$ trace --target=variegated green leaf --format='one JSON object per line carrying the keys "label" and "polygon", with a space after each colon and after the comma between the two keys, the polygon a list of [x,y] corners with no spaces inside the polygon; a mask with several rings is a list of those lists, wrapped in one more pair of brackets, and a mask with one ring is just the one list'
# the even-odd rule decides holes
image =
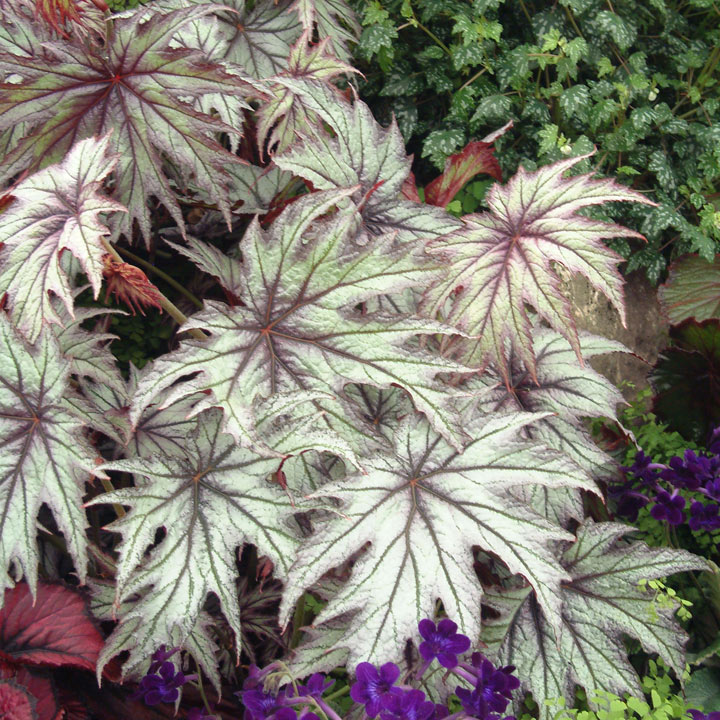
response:
{"label": "variegated green leaf", "polygon": [[203,404],[224,409],[228,431],[247,442],[257,442],[251,405],[256,396],[304,390],[328,395],[319,405],[332,416],[344,417],[343,387],[349,383],[363,383],[386,389],[395,384],[408,391],[416,407],[427,415],[434,427],[457,443],[463,434],[451,406],[452,394],[434,378],[440,372],[463,371],[463,367],[409,345],[416,335],[447,332],[447,327],[411,316],[365,314],[356,306],[364,300],[427,283],[437,269],[411,253],[411,247],[396,247],[387,237],[363,249],[355,244],[355,218],[351,207],[320,220],[352,192],[354,188],[307,195],[288,207],[266,233],[254,219],[240,244],[243,260],[240,294],[242,305],[231,307],[215,302],[206,303],[207,309],[191,317],[185,327],[201,328],[210,333],[208,340],[183,340],[178,350],[158,360],[140,382],[132,406],[133,423],[161,391],[194,372],[194,379],[175,386],[168,401],[200,391],[212,391]]}
{"label": "variegated green leaf", "polygon": [[558,453],[518,438],[522,428],[542,416],[516,413],[492,416],[468,425],[471,440],[461,454],[449,445],[417,414],[403,421],[394,435],[394,452],[378,452],[364,462],[366,474],[353,474],[322,486],[312,497],[331,497],[340,501],[339,511],[323,523],[316,522],[316,534],[305,540],[290,571],[280,614],[282,623],[287,622],[296,599],[326,573],[366,547],[354,563],[351,577],[315,620],[316,629],[341,614],[355,612],[346,632],[329,650],[349,646],[349,666],[353,667],[360,661],[379,662],[401,658],[407,639],[415,637],[420,618],[433,617],[437,599],[468,636],[479,636],[482,588],[473,571],[473,546],[492,552],[514,572],[522,574],[535,587],[551,617],[560,617],[559,586],[568,576],[555,559],[549,545],[570,536],[513,498],[510,490],[516,485],[539,484],[551,487],[593,487],[582,471]]}
{"label": "variegated green leaf", "polygon": [[292,45],[302,33],[303,29],[297,17],[290,9],[290,2],[283,0],[276,2],[272,0],[265,0],[255,3],[251,11],[247,12],[245,0],[234,0],[226,5],[236,9],[240,14],[224,13],[222,23],[227,45],[224,51],[225,59],[243,68],[256,79],[267,78],[285,70]]}
{"label": "variegated green leaf", "polygon": [[62,356],[56,340],[48,330],[42,331],[34,345],[30,346],[18,335],[4,314],[0,313],[0,365],[2,372],[0,383],[0,533],[0,594],[23,574],[34,593],[37,581],[38,556],[36,547],[37,517],[43,502],[52,510],[54,519],[63,535],[80,580],[84,581],[86,573],[86,521],[82,506],[85,481],[90,479],[95,463],[95,454],[83,434],[82,424],[64,406],[64,398],[72,394],[68,382],[70,362]]}
{"label": "variegated green leaf", "polygon": [[187,247],[176,244],[166,240],[167,244],[174,248],[179,253],[189,258],[198,268],[217,279],[221,286],[235,296],[239,296],[242,291],[242,266],[240,261],[222,252],[214,246],[188,236],[186,239]]}
{"label": "variegated green leaf", "polygon": [[598,355],[615,352],[629,352],[621,343],[584,332],[577,334],[583,361],[582,366],[568,341],[560,334],[548,328],[534,327],[532,333],[536,359],[536,382],[530,376],[518,355],[511,350],[507,350],[509,376],[507,383],[492,369],[480,376],[480,384],[488,387],[482,397],[482,408],[487,411],[513,411],[548,412],[552,415],[534,424],[530,430],[533,438],[565,453],[596,479],[605,478],[617,468],[615,462],[595,444],[583,426],[582,419],[604,417],[617,421],[617,406],[624,401],[621,393],[615,386],[591,367],[586,361]]}
{"label": "variegated green leaf", "polygon": [[388,129],[382,128],[375,120],[366,104],[357,99],[353,104],[341,102],[331,88],[322,83],[279,77],[275,80],[289,89],[304,105],[333,129],[334,138],[318,130],[274,158],[277,165],[310,181],[315,188],[325,190],[358,186],[352,198],[360,208],[365,228],[372,237],[395,231],[400,242],[436,238],[459,228],[459,222],[440,208],[420,204],[404,199],[400,191],[410,171],[410,159],[406,154],[402,137],[394,121]]}
{"label": "variegated green leaf", "polygon": [[546,699],[563,698],[572,703],[576,683],[589,691],[604,690],[621,696],[626,692],[638,697],[643,695],[637,674],[628,660],[624,635],[638,639],[647,653],[658,653],[679,676],[683,672],[685,635],[674,617],[675,608],[656,605],[653,594],[642,590],[640,580],[658,578],[682,571],[706,569],[706,563],[700,558],[684,551],[665,548],[652,550],[643,543],[630,543],[621,538],[634,528],[611,523],[595,524],[590,520],[578,530],[577,539],[565,552],[562,563],[571,580],[562,582],[560,627],[556,628],[530,588],[526,588],[488,593],[483,600],[502,614],[487,622],[482,636],[501,663],[515,665],[524,688],[532,693],[540,708],[541,719],[548,720],[553,717],[553,709],[543,704]]}
{"label": "variegated green leaf", "polygon": [[486,198],[490,211],[463,217],[464,228],[431,243],[428,251],[450,266],[447,275],[427,293],[424,299],[424,310],[432,315],[446,309],[446,320],[477,339],[470,344],[465,359],[482,366],[493,360],[507,376],[506,340],[535,379],[537,370],[527,304],[553,328],[567,338],[579,358],[581,350],[568,299],[560,291],[554,263],[562,265],[573,273],[580,273],[612,303],[624,322],[622,279],[615,266],[623,259],[602,243],[603,239],[614,237],[639,237],[638,232],[577,214],[580,209],[612,201],[630,201],[653,204],[642,195],[609,179],[597,180],[586,174],[563,178],[565,173],[582,160],[583,156],[567,159],[531,172],[521,169],[505,186],[493,185]]}
{"label": "variegated green leaf", "polygon": [[103,257],[107,252],[103,243],[110,230],[101,222],[100,214],[125,210],[121,205],[100,193],[103,181],[116,164],[117,158],[107,154],[110,136],[98,140],[90,138],[75,145],[61,162],[36,173],[18,184],[13,190],[14,200],[0,216],[0,294],[7,291],[13,323],[33,342],[46,322],[65,324],[54,305],[51,293],[64,304],[67,318],[74,317],[72,277],[60,256],[67,248],[79,262],[90,283],[97,298],[102,282]]}
{"label": "variegated green leaf", "polygon": [[[94,308],[80,307],[74,309],[75,319],[70,319],[65,309],[56,301],[56,311],[60,319],[60,326],[55,325],[51,326],[62,352],[71,362],[71,373],[82,378],[89,378],[109,388],[119,391],[125,390],[125,382],[121,376],[109,347],[110,343],[118,337],[104,332],[86,330],[82,326],[93,318],[99,318],[107,315],[109,311],[105,308]],[[116,313],[122,314],[121,310]]]}

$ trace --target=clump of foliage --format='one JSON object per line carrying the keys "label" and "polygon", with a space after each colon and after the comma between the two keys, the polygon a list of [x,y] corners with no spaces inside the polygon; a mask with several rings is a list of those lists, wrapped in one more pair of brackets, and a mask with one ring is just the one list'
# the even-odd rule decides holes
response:
{"label": "clump of foliage", "polygon": [[433,0],[354,0],[364,27],[356,53],[367,81],[360,81],[361,94],[383,121],[394,115],[411,151],[425,160],[418,178],[424,185],[434,167],[441,168],[446,158],[471,140],[512,118],[515,129],[499,142],[501,163],[506,173],[586,153],[596,145],[599,154],[579,167],[615,177],[658,202],[657,208],[608,206],[603,213],[643,232],[648,244],[612,238],[609,244],[627,259],[627,272],[642,267],[654,283],[661,277],[671,253],[696,252],[710,260],[720,247],[720,82],[720,16],[717,4],[705,0],[640,2],[633,0],[571,0],[559,3],[533,2],[437,2]]}
{"label": "clump of foliage", "polygon": [[[576,172],[587,157],[568,157],[538,169],[524,168],[485,195],[487,210],[457,218],[443,209],[458,178],[476,175],[476,156],[490,163],[492,136],[451,161],[425,204],[411,194],[409,158],[398,125],[380,126],[367,105],[337,85],[354,72],[347,50],[360,29],[342,0],[206,5],[184,0],[159,2],[114,16],[83,14],[80,27],[66,20],[61,38],[22,0],[5,0],[0,38],[0,181],[7,184],[0,221],[0,443],[0,588],[7,598],[20,581],[40,600],[40,578],[72,578],[91,587],[91,610],[105,631],[95,670],[115,699],[134,681],[134,701],[175,701],[186,684],[196,692],[194,718],[213,711],[207,692],[237,683],[235,665],[258,655],[252,637],[270,642],[295,679],[348,666],[370,702],[375,677],[363,663],[412,671],[406,649],[416,630],[454,637],[440,664],[468,648],[438,615],[453,617],[463,636],[486,643],[488,657],[471,664],[507,701],[488,706],[478,687],[456,692],[466,714],[497,720],[517,685],[534,696],[544,720],[546,698],[573,698],[576,688],[641,696],[641,680],[628,657],[628,636],[681,674],[686,638],[671,602],[660,607],[640,582],[707,566],[702,559],[681,550],[649,547],[628,537],[630,529],[588,511],[603,500],[600,482],[617,468],[585,430],[586,416],[616,417],[619,390],[587,365],[593,356],[625,349],[617,343],[576,330],[555,266],[583,275],[624,315],[621,259],[603,241],[638,237],[637,231],[590,216],[587,211],[613,201],[653,205],[645,196],[613,180]],[[86,290],[97,300],[103,289],[134,310],[159,307],[173,322],[174,337],[152,362],[123,374],[112,353],[105,308],[86,308],[77,299]],[[390,693],[386,716],[426,718],[449,693],[442,672],[423,675],[426,696]],[[145,274],[162,251],[177,260],[179,281],[166,274],[162,292]],[[311,628],[305,627],[308,596],[315,604]]]}

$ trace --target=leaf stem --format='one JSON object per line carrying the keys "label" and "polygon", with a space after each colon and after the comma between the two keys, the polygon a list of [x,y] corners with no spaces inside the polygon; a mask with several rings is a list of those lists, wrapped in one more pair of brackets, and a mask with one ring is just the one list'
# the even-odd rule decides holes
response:
{"label": "leaf stem", "polygon": [[293,630],[289,645],[290,650],[296,648],[299,643],[302,633],[301,629],[305,622],[306,594],[303,593],[297,604],[293,618]]}
{"label": "leaf stem", "polygon": [[[111,492],[115,490],[111,480],[108,478],[100,478],[102,486],[107,492]],[[124,517],[126,513],[124,509],[121,505],[117,503],[113,503],[113,508],[118,518]]]}
{"label": "leaf stem", "polygon": [[192,658],[196,669],[197,677],[197,686],[204,706],[208,714],[212,714],[212,708],[211,708],[205,692],[202,680],[202,673],[201,668],[197,660],[193,654]]}

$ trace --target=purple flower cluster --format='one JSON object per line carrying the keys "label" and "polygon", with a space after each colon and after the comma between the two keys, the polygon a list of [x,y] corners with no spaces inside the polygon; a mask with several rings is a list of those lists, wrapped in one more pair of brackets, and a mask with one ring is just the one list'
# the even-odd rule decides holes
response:
{"label": "purple flower cluster", "polygon": [[[426,618],[420,622],[418,628],[422,640],[418,647],[421,660],[402,680],[399,667],[391,661],[379,667],[365,661],[356,667],[356,680],[349,689],[350,697],[364,708],[366,718],[385,720],[459,720],[468,716],[482,720],[515,720],[513,716],[502,717],[512,699],[512,693],[520,684],[511,666],[496,668],[491,661],[479,653],[474,653],[468,663],[459,657],[471,648],[470,638],[458,632],[457,624],[446,618],[436,623]],[[323,697],[335,682],[317,672],[302,683],[294,682],[278,685],[277,679],[286,677],[286,669],[279,661],[260,669],[253,665],[238,695],[244,707],[244,720],[321,720],[315,710],[329,720],[343,720]],[[166,650],[164,646],[155,653],[148,673],[141,682],[136,695],[150,705],[178,700],[180,686],[197,676],[185,676],[170,660],[178,649]],[[429,700],[423,691],[407,683],[419,680],[435,660],[447,671],[443,683],[452,673],[471,687],[458,686],[455,691],[463,709],[451,715],[447,706]],[[204,720],[213,717],[200,708],[194,708],[188,715],[188,720]]]}
{"label": "purple flower cluster", "polygon": [[320,720],[317,714],[311,711],[308,706],[321,708],[330,718],[336,716],[322,698],[323,694],[335,683],[331,680],[327,680],[321,673],[312,674],[305,684],[285,684],[275,692],[269,692],[265,687],[266,678],[279,668],[274,662],[262,669],[252,666],[248,677],[243,684],[243,690],[235,695],[240,697],[245,708],[244,720],[299,720]]}
{"label": "purple flower cluster", "polygon": [[[498,720],[505,711],[512,698],[512,691],[518,688],[520,684],[519,679],[513,675],[514,666],[508,666],[496,668],[493,663],[481,654],[476,652],[472,656],[470,666],[463,665],[467,673],[466,678],[472,681],[474,685],[473,691],[460,687],[456,687],[456,693],[466,713],[481,720]],[[509,716],[504,720],[515,720]]]}
{"label": "purple flower cluster", "polygon": [[696,497],[690,502],[688,524],[692,531],[720,529],[720,427],[713,431],[707,445],[708,454],[697,455],[693,450],[686,450],[683,457],[675,456],[666,465],[654,462],[640,450],[637,454],[631,467],[622,467],[625,473],[625,481],[610,488],[610,495],[615,501],[617,514],[631,521],[635,521],[641,508],[651,503],[651,516],[672,526],[679,526],[685,522],[687,512],[686,499],[680,491],[695,493]]}
{"label": "purple flower cluster", "polygon": [[184,675],[182,671],[176,670],[175,665],[168,659],[179,650],[176,648],[168,650],[163,645],[153,654],[151,664],[147,674],[142,679],[133,697],[137,699],[143,699],[146,705],[152,706],[161,703],[173,703],[179,698],[179,689],[190,678]]}

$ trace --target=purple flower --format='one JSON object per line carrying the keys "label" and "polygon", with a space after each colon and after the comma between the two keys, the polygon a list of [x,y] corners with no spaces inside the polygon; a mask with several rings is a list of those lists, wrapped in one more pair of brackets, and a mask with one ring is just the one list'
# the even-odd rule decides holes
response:
{"label": "purple flower", "polygon": [[394,688],[382,697],[380,716],[383,720],[428,720],[435,714],[435,704],[425,699],[425,693],[416,689],[403,690],[399,688]]}
{"label": "purple flower", "polygon": [[640,509],[649,503],[649,498],[631,487],[631,482],[619,488],[611,490],[610,494],[616,503],[616,514],[627,519],[631,522],[636,521]]}
{"label": "purple flower", "polygon": [[698,457],[693,450],[686,450],[683,459],[674,456],[669,462],[669,468],[661,472],[661,477],[669,482],[677,488],[682,489],[697,490],[708,481],[714,480],[720,469],[720,458],[711,458],[703,456]]}
{"label": "purple flower", "polygon": [[306,707],[302,712],[301,710],[300,720],[320,720],[319,716],[313,712],[308,711]]}
{"label": "purple flower", "polygon": [[267,693],[260,689],[243,690],[240,694],[246,710],[245,716],[247,720],[264,720],[275,712],[280,707],[277,696]]}
{"label": "purple flower", "polygon": [[658,463],[653,463],[651,458],[645,454],[641,449],[635,456],[632,466],[628,467],[621,467],[622,470],[633,475],[645,485],[653,487],[655,486],[659,470],[664,470],[666,466]]}
{"label": "purple flower", "polygon": [[369,718],[375,718],[381,710],[383,696],[388,693],[398,678],[400,673],[399,668],[392,662],[382,665],[379,671],[372,664],[365,662],[358,664],[356,671],[357,680],[351,687],[350,696],[357,703],[364,704],[366,713]]}
{"label": "purple flower", "polygon": [[650,511],[652,516],[657,520],[665,520],[671,525],[676,526],[681,524],[684,519],[684,515],[683,510],[685,506],[685,499],[679,495],[677,489],[671,494],[664,490],[659,490],[655,500],[655,504]]}
{"label": "purple flower", "polygon": [[720,479],[714,479],[706,482],[704,487],[700,491],[712,500],[720,501]]}
{"label": "purple flower", "polygon": [[691,516],[688,523],[692,531],[708,530],[712,530],[720,528],[720,507],[716,504],[704,505],[702,502],[696,501],[691,504],[690,513]]}
{"label": "purple flower", "polygon": [[714,428],[709,435],[705,445],[708,452],[715,455],[720,455],[720,425],[719,427]]}
{"label": "purple flower", "polygon": [[692,716],[693,720],[720,720],[720,711],[714,711],[707,714],[695,709],[692,709],[687,712]]}
{"label": "purple flower", "polygon": [[469,638],[457,632],[457,624],[446,618],[441,620],[437,626],[429,619],[422,619],[418,625],[420,634],[424,640],[419,646],[419,653],[428,664],[436,657],[443,667],[451,669],[457,666],[458,662],[457,655],[466,652],[472,643]]}
{"label": "purple flower", "polygon": [[176,671],[174,663],[165,661],[161,663],[154,673],[148,673],[141,681],[138,688],[132,697],[136,699],[143,699],[146,705],[152,706],[162,702],[169,703],[175,702],[179,695],[179,688],[186,682],[186,678],[182,671]]}
{"label": "purple flower", "polygon": [[495,720],[495,713],[503,713],[512,698],[512,691],[519,687],[520,683],[517,677],[513,676],[514,666],[508,666],[497,669],[489,660],[479,653],[472,653],[472,664],[476,678],[475,689],[471,691],[461,687],[456,687],[456,693],[466,713],[482,720]]}
{"label": "purple flower", "polygon": [[275,712],[274,716],[276,720],[297,720],[297,714],[294,708],[288,707],[281,707]]}
{"label": "purple flower", "polygon": [[450,714],[447,706],[442,704],[436,703],[434,707],[434,712],[432,720],[442,720]]}
{"label": "purple flower", "polygon": [[[311,675],[305,685],[298,685],[298,696],[309,696],[317,699],[321,698],[325,691],[334,685],[334,681],[327,679],[322,673],[316,673]],[[292,685],[287,686],[292,690]]]}
{"label": "purple flower", "polygon": [[166,662],[173,655],[179,651],[178,647],[167,649],[164,644],[159,646],[158,650],[152,655],[152,661],[147,674],[156,674],[162,664]]}

